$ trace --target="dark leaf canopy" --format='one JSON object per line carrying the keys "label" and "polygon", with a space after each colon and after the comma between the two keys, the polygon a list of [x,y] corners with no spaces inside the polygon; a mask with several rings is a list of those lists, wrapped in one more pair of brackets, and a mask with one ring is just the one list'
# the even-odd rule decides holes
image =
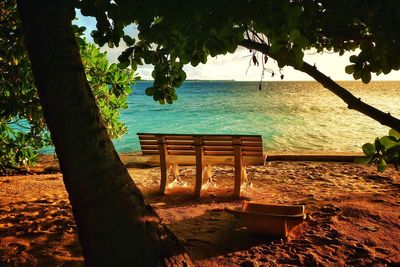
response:
{"label": "dark leaf canopy", "polygon": [[[181,1],[169,1],[99,0],[95,1],[83,0],[77,3],[83,15],[97,17],[97,29],[92,34],[95,42],[101,45],[107,44],[111,47],[119,45],[121,38],[129,47],[119,57],[122,66],[132,65],[134,69],[138,64],[149,63],[154,65],[153,76],[155,80],[154,87],[147,92],[156,100],[172,102],[176,97],[174,88],[179,87],[186,76],[182,68],[184,64],[198,65],[207,61],[207,57],[234,52],[244,39],[267,45],[271,54],[277,61],[280,67],[287,65],[300,66],[303,61],[304,50],[313,48],[320,52],[329,51],[342,55],[345,51],[356,50],[357,54],[350,58],[351,65],[346,68],[346,72],[367,83],[371,78],[371,73],[384,74],[400,69],[400,58],[396,56],[400,51],[400,32],[395,25],[400,26],[400,2],[395,0],[380,1],[364,0],[287,0],[277,1],[271,0],[227,1],[197,1],[193,0]],[[139,32],[137,40],[125,35],[124,27],[130,24],[136,24]]]}

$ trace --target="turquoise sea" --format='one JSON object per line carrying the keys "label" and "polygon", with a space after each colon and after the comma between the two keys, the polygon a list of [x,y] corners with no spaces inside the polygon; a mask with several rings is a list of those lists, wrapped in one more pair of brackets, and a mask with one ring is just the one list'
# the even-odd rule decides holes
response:
{"label": "turquoise sea", "polygon": [[[118,152],[140,151],[136,133],[141,132],[171,133],[244,134],[259,134],[263,136],[265,150],[282,151],[352,151],[359,152],[363,143],[373,141],[375,137],[387,134],[388,128],[358,112],[348,109],[345,103],[332,93],[315,82],[294,82],[290,81],[276,82],[263,82],[261,92],[258,87],[259,82],[211,81],[187,81],[177,90],[178,100],[171,105],[162,105],[145,95],[144,90],[151,85],[152,81],[139,81],[134,87],[134,92],[128,99],[129,108],[121,113],[121,117],[128,127],[128,133],[122,139],[114,141]],[[354,81],[339,83],[366,102],[397,117],[400,117],[400,82],[372,82],[367,85]]]}

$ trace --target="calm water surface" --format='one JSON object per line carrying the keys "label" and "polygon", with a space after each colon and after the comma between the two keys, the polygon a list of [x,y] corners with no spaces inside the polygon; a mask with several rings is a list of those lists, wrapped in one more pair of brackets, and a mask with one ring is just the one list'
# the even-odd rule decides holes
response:
{"label": "calm water surface", "polygon": [[[387,133],[388,128],[358,112],[349,110],[343,101],[316,82],[263,82],[262,91],[258,91],[258,82],[188,81],[178,90],[178,100],[171,105],[161,105],[143,92],[153,82],[141,81],[134,86],[134,92],[128,99],[129,108],[122,113],[122,120],[128,125],[128,133],[120,140],[113,141],[119,152],[139,151],[140,149],[136,133],[140,132],[230,134],[259,134],[263,136],[265,149],[277,151],[360,151],[361,145]],[[371,82],[368,86],[358,82],[341,82],[342,85],[364,101],[384,111],[400,118],[400,82]]]}

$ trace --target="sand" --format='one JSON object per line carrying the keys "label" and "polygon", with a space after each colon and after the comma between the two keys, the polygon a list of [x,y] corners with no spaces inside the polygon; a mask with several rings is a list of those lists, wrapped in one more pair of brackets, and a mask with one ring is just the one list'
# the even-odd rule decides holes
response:
{"label": "sand", "polygon": [[[377,174],[375,167],[350,163],[275,161],[263,166],[248,167],[248,175],[252,185],[242,189],[242,199],[232,199],[234,174],[231,167],[214,167],[215,186],[203,189],[201,199],[192,198],[195,171],[194,167],[182,167],[180,174],[185,186],[178,185],[167,189],[165,196],[157,196],[160,172],[158,167],[149,167],[139,163],[127,164],[134,180],[158,213],[183,243],[198,266],[400,266],[400,173],[391,167],[384,174]],[[83,266],[83,261],[70,206],[61,175],[54,166],[50,166],[47,158],[40,166],[55,172],[49,174],[35,173],[35,168],[30,174],[14,176],[0,176],[0,266]],[[307,220],[286,239],[278,239],[249,233],[234,216],[224,211],[224,207],[239,208],[243,199],[275,203],[306,205]]]}

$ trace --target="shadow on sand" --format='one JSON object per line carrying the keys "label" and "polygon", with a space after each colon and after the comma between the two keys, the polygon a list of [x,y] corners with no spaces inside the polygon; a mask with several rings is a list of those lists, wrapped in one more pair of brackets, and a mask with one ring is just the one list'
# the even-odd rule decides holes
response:
{"label": "shadow on sand", "polygon": [[247,250],[254,246],[269,243],[275,239],[273,239],[259,235],[251,234],[244,228],[240,224],[233,216],[222,210],[207,211],[201,216],[196,217],[184,220],[168,225],[181,240],[195,261],[227,254],[233,252]]}

